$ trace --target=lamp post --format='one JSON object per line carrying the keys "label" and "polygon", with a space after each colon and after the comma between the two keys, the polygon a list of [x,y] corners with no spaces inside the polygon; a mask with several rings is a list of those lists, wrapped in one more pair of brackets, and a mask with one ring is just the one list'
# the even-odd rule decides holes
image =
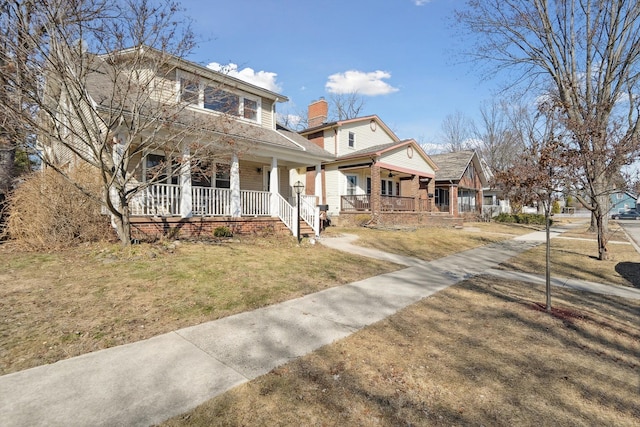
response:
{"label": "lamp post", "polygon": [[297,204],[296,208],[297,218],[297,233],[298,245],[301,241],[300,234],[300,195],[304,189],[304,185],[301,181],[297,181],[293,186],[295,193],[296,191],[297,197]]}

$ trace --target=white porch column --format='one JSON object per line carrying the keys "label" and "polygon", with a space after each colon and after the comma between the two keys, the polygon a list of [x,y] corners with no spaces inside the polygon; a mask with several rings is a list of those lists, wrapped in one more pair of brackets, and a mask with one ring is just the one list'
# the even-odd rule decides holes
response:
{"label": "white porch column", "polygon": [[322,177],[321,166],[322,165],[318,164],[315,167],[315,196],[317,197],[318,203],[319,204],[323,204],[324,202],[322,197],[323,193],[322,182]]}
{"label": "white porch column", "polygon": [[271,161],[271,168],[269,176],[269,188],[271,196],[270,199],[270,211],[272,217],[279,217],[279,202],[278,198],[279,190],[279,183],[278,162],[277,158],[273,157]]}
{"label": "white porch column", "polygon": [[232,156],[230,170],[231,208],[230,215],[235,218],[241,217],[241,209],[240,186],[239,167],[239,163],[238,158],[236,152]]}
{"label": "white porch column", "polygon": [[188,218],[192,216],[193,210],[192,189],[191,174],[190,151],[190,147],[186,144],[184,144],[182,154],[179,180],[181,192],[180,195],[180,214],[182,218]]}

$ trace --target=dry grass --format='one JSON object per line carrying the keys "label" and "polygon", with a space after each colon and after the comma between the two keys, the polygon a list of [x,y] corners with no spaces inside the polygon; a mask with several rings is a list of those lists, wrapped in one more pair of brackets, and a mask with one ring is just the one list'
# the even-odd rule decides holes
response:
{"label": "dry grass", "polygon": [[458,425],[523,426],[546,425],[578,426],[593,425],[636,426],[640,424],[639,378],[640,358],[640,302],[559,289],[554,291],[554,316],[541,311],[538,304],[544,299],[543,289],[522,283],[498,283],[491,277],[479,277],[445,290],[353,335],[288,364],[215,398],[191,412],[168,421],[165,426],[247,426],[251,425],[306,426],[405,426]]}
{"label": "dry grass", "polygon": [[[541,288],[521,283],[498,283],[494,278],[480,277],[449,288],[347,338],[290,363],[214,399],[191,412],[168,421],[165,425],[228,426],[261,425],[365,426],[376,425],[600,425],[635,426],[640,425],[639,380],[640,356],[640,302],[554,288],[554,316],[539,310],[545,294]],[[287,299],[397,268],[388,264],[332,251],[319,245],[298,247],[293,239],[248,240],[223,244],[141,245],[124,252],[118,247],[90,245],[54,253],[13,252],[7,244],[0,247],[3,263],[0,269],[0,373],[6,373],[150,336]],[[355,229],[370,245],[428,259],[531,231],[520,226],[472,225],[480,231],[434,229],[408,232]],[[582,271],[595,268],[584,252],[559,245],[585,242],[553,240],[557,257],[568,269],[579,264]],[[529,252],[530,262],[512,261],[539,273],[538,263],[545,261],[538,248]],[[590,277],[611,277],[621,262],[637,263],[634,259],[602,265]],[[611,245],[612,252],[626,246]]]}
{"label": "dry grass", "polygon": [[219,244],[145,245],[133,246],[129,251],[115,245],[85,245],[77,248],[48,253],[15,251],[7,244],[0,246],[1,265],[0,270],[0,375],[106,348],[136,341],[184,327],[297,297],[323,289],[394,270],[397,266],[334,251],[318,245],[297,246],[294,238],[267,239],[244,239],[240,242]]}
{"label": "dry grass", "polygon": [[328,229],[333,233],[346,233],[357,234],[359,238],[355,244],[428,261],[440,258],[448,255],[487,244],[512,238],[518,235],[529,233],[532,229],[524,226],[508,224],[484,223],[465,223],[465,228],[461,229],[449,228],[416,228],[396,229],[344,228]]}
{"label": "dry grass", "polygon": [[[597,261],[597,244],[594,239],[589,241],[568,239],[564,237],[572,237],[580,239],[590,238],[591,234],[583,229],[562,234],[562,238],[551,239],[551,276],[586,280],[601,283],[640,288],[640,256],[631,245],[610,243],[608,247],[610,259],[605,261]],[[537,274],[543,274],[545,270],[545,254],[546,248],[544,244],[524,253],[502,264],[501,268]],[[624,235],[617,234],[616,240],[622,241]]]}

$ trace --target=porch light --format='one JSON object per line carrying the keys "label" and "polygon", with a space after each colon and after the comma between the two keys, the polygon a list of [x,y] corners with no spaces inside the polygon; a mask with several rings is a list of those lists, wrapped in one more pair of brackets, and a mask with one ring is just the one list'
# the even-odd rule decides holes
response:
{"label": "porch light", "polygon": [[296,191],[297,197],[297,237],[298,243],[299,245],[301,241],[300,232],[300,195],[304,189],[304,185],[301,181],[297,181],[293,186],[295,193]]}

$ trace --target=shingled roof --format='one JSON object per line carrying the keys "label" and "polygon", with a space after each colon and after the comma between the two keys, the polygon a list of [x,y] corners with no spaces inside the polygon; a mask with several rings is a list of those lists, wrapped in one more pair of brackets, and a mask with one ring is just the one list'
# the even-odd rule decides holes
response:
{"label": "shingled roof", "polygon": [[445,180],[457,181],[461,179],[467,167],[472,160],[476,152],[471,150],[462,151],[432,155],[429,157],[435,162],[439,169],[436,173],[436,181]]}

